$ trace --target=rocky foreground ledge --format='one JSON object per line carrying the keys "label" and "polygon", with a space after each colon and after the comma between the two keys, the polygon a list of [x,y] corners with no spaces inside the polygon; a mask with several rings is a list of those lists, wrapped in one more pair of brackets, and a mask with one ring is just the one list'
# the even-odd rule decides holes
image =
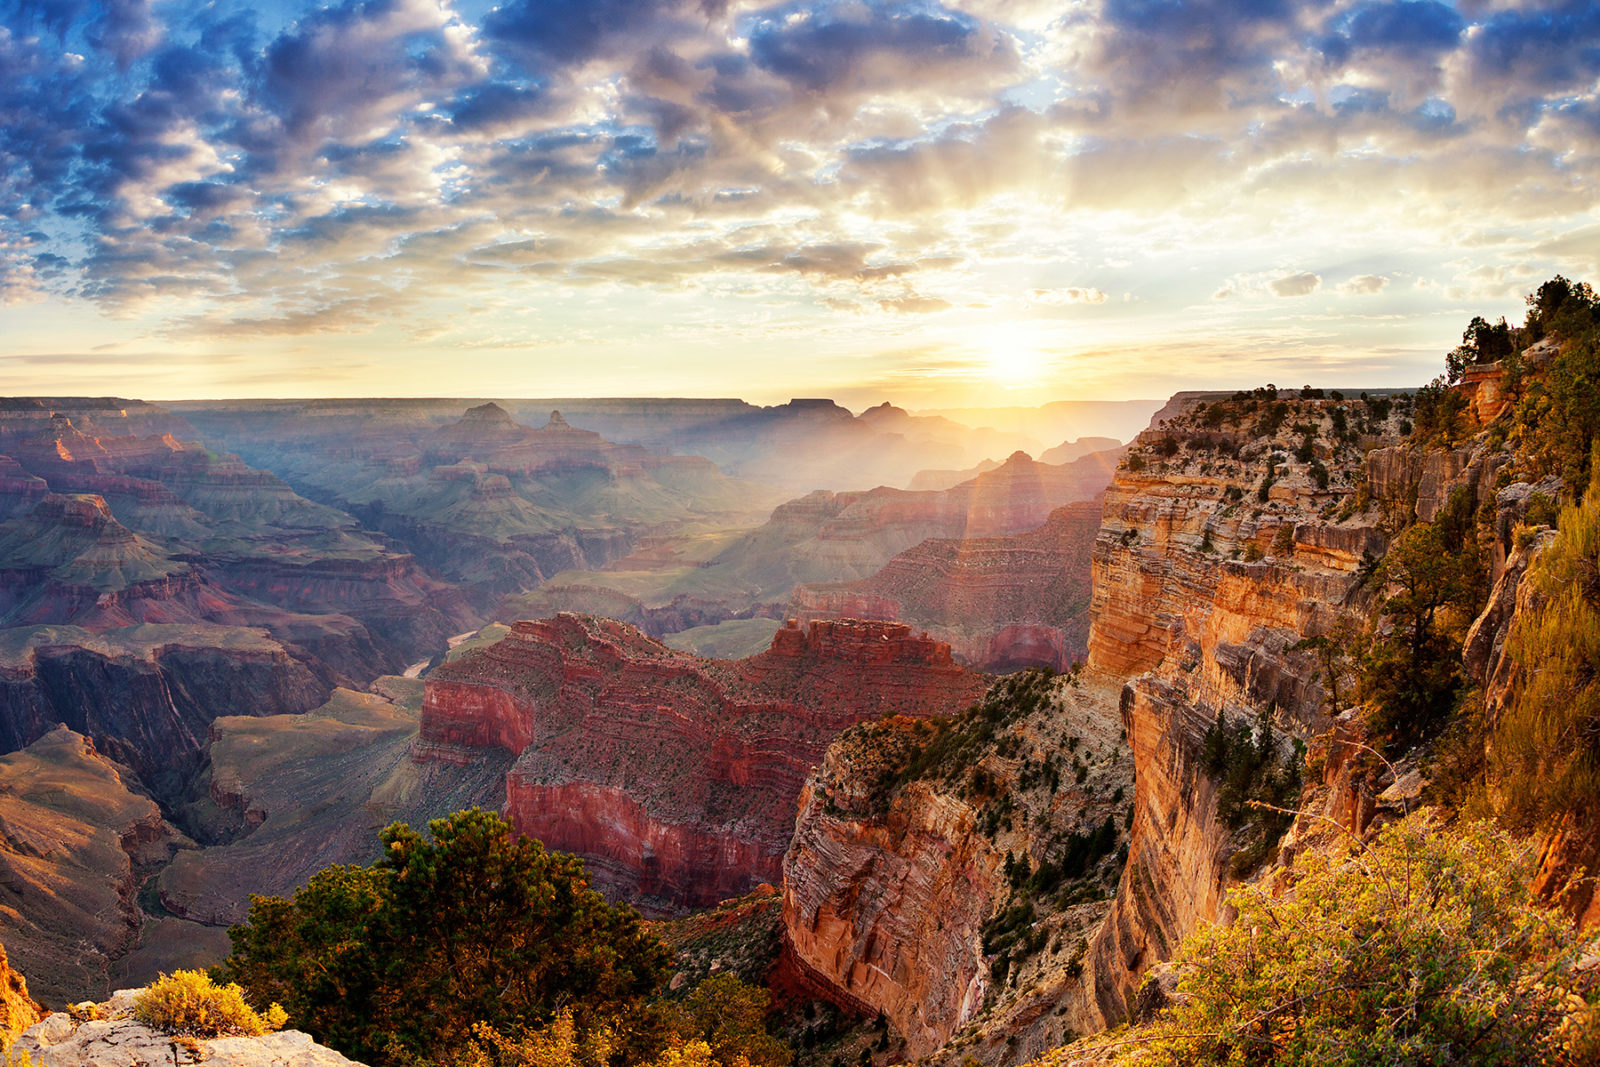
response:
{"label": "rocky foreground ledge", "polygon": [[118,990],[108,1001],[97,1005],[77,1005],[67,1012],[54,1013],[27,1029],[15,1043],[15,1052],[27,1051],[35,1067],[167,1067],[203,1062],[209,1067],[359,1067],[363,1066],[320,1044],[301,1031],[282,1031],[261,1036],[206,1039],[169,1035],[147,1027],[133,1017],[134,999],[140,990]]}

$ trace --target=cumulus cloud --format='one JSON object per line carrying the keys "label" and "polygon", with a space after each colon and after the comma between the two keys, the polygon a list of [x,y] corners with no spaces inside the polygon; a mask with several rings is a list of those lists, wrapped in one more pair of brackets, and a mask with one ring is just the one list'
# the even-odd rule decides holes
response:
{"label": "cumulus cloud", "polygon": [[1388,286],[1390,279],[1386,276],[1363,274],[1351,278],[1339,286],[1339,291],[1346,295],[1374,295],[1382,292]]}
{"label": "cumulus cloud", "polygon": [[1270,281],[1267,286],[1275,296],[1282,298],[1300,297],[1309,295],[1319,288],[1322,280],[1320,276],[1312,272],[1307,271],[1290,274]]}

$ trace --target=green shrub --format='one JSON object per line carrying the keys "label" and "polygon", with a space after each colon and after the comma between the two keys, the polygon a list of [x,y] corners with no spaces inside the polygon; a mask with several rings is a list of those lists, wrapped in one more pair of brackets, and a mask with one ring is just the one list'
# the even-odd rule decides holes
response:
{"label": "green shrub", "polygon": [[1301,878],[1286,897],[1274,899],[1270,888],[1249,886],[1229,890],[1229,901],[1239,911],[1232,924],[1203,927],[1183,943],[1176,958],[1182,970],[1174,1002],[1151,1023],[1117,1039],[1129,1062],[1140,1064],[1282,1065],[1288,1067],[1413,1067],[1447,1064],[1505,1067],[1534,1063],[1564,1067],[1597,1062],[1596,1009],[1582,999],[1577,963],[1593,940],[1574,937],[1566,920],[1536,903],[1529,886],[1535,851],[1484,824],[1437,831],[1417,816],[1383,830],[1377,841],[1331,857],[1314,852],[1303,857]]}
{"label": "green shrub", "polygon": [[1267,713],[1261,713],[1254,729],[1241,717],[1230,722],[1220,713],[1203,736],[1200,760],[1203,771],[1219,785],[1217,800],[1218,817],[1231,829],[1243,829],[1241,849],[1234,859],[1235,874],[1245,874],[1266,859],[1292,821],[1292,816],[1278,809],[1291,809],[1298,803],[1304,747],[1296,740],[1287,753],[1280,751]]}
{"label": "green shrub", "polygon": [[147,1026],[169,1034],[211,1038],[226,1036],[257,1036],[282,1027],[287,1020],[287,1013],[274,1002],[264,1014],[259,1014],[246,1002],[243,989],[237,984],[218,985],[203,971],[178,970],[169,976],[164,974],[139,993],[134,1004],[134,1016]]}
{"label": "green shrub", "polygon": [[465,1046],[478,1023],[509,1036],[551,1023],[561,1007],[571,1007],[584,1029],[596,1020],[633,1016],[669,973],[670,953],[630,908],[611,906],[587,885],[582,861],[515,834],[498,815],[474,809],[429,823],[430,839],[399,823],[382,832],[383,858],[372,867],[334,866],[319,872],[290,899],[253,896],[247,922],[230,930],[234,951],[223,967],[224,976],[242,983],[255,999],[284,1002],[302,1029],[353,1058],[378,1065],[442,1061]]}
{"label": "green shrub", "polygon": [[1568,813],[1590,813],[1600,801],[1600,580],[1600,493],[1592,486],[1583,505],[1562,512],[1557,537],[1535,562],[1527,578],[1542,595],[1539,602],[1517,619],[1505,647],[1520,670],[1507,704],[1497,719],[1489,759],[1490,782],[1502,814],[1519,827],[1546,825]]}

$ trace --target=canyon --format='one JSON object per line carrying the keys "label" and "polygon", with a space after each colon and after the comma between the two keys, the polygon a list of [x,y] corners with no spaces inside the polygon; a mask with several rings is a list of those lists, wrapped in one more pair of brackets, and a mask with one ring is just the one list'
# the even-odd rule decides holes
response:
{"label": "canyon", "polygon": [[894,623],[822,622],[779,629],[767,651],[738,661],[711,660],[672,650],[622,622],[564,613],[548,620],[517,622],[503,639],[436,668],[426,677],[417,759],[472,766],[486,749],[515,757],[506,779],[506,813],[516,829],[585,858],[595,885],[653,910],[667,912],[711,904],[778,879],[802,782],[836,733],[853,723],[891,713],[932,716],[964,708],[985,690],[987,678],[954,663],[948,647]]}
{"label": "canyon", "polygon": [[[1088,658],[1074,700],[1046,717],[1082,737],[1095,721],[1119,725],[1133,791],[1116,890],[1073,929],[1084,931],[1073,974],[1028,971],[1034,985],[1052,989],[1046,1011],[984,974],[1003,960],[984,928],[1007,915],[1007,896],[996,888],[1000,849],[1019,844],[1039,862],[1051,857],[1050,832],[1099,810],[1080,796],[1053,814],[1027,806],[1029,834],[983,841],[970,830],[980,808],[916,783],[899,786],[886,810],[863,804],[896,751],[892,739],[841,736],[808,784],[784,880],[786,945],[816,984],[864,1015],[883,1011],[907,1038],[909,1053],[953,1063],[970,1054],[987,1062],[1016,1063],[1131,1016],[1142,977],[1200,923],[1221,918],[1224,888],[1273,868],[1256,830],[1225,819],[1201,749],[1217,723],[1273,723],[1285,767],[1300,759],[1289,747],[1327,736],[1340,712],[1330,686],[1352,679],[1330,675],[1308,641],[1361,629],[1381,592],[1367,577],[1407,515],[1431,521],[1457,489],[1501,511],[1507,537],[1533,487],[1498,477],[1506,457],[1481,443],[1426,451],[1403,441],[1407,400],[1211,394],[1175,398],[1134,442],[1108,490],[1093,550]],[[1333,818],[1350,818],[1352,801],[1368,813],[1384,808],[1395,782],[1331,757],[1307,795]],[[1019,751],[1036,760],[1067,757],[1060,737],[1028,737],[1027,745],[999,734],[964,755],[963,765],[1014,782]],[[838,607],[888,614],[885,592],[864,583],[824,588]],[[1318,837],[1304,819],[1284,838],[1285,859]],[[1052,934],[1071,909],[1042,905],[1034,922]],[[1505,569],[1506,544],[1496,544],[1496,575]]]}
{"label": "canyon", "polygon": [[[569,609],[625,619],[655,635],[731,619],[788,616],[790,595],[799,584],[869,579],[900,554],[933,539],[966,541],[1015,535],[1042,526],[1057,507],[1099,499],[1122,451],[1118,448],[1096,451],[1063,464],[1044,464],[1021,453],[948,489],[909,491],[884,486],[864,492],[817,491],[779,505],[763,525],[718,539],[653,543],[600,571],[558,575],[535,592],[503,602],[501,615],[536,617]],[[1054,542],[1065,551],[1078,551],[1072,569],[1082,573],[1085,544],[1063,545],[1059,537]],[[961,654],[970,662],[971,640],[961,640]],[[936,600],[940,592],[931,588],[925,596]],[[1032,547],[1052,539],[1047,532]],[[1086,604],[1074,608],[1081,620]]]}

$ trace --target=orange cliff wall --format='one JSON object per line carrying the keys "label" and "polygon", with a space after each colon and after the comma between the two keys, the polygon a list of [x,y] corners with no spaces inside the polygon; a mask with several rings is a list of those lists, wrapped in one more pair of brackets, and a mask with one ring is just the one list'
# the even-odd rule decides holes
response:
{"label": "orange cliff wall", "polygon": [[709,660],[669,649],[623,623],[564,613],[551,620],[517,622],[503,641],[434,670],[426,682],[417,759],[465,762],[483,748],[500,748],[519,756],[507,779],[507,815],[518,830],[588,859],[595,884],[661,911],[708,904],[778,879],[802,783],[839,729],[890,712],[926,716],[960,710],[983,693],[987,677],[954,664],[948,645],[912,634],[907,625],[846,620],[780,629],[768,651],[741,661]]}
{"label": "orange cliff wall", "polygon": [[[1199,922],[1218,918],[1235,846],[1216,816],[1216,790],[1198,762],[1204,732],[1220,714],[1251,719],[1266,710],[1280,729],[1306,739],[1331,726],[1326,694],[1313,656],[1291,647],[1302,638],[1329,633],[1340,620],[1362,626],[1376,591],[1362,581],[1363,568],[1386,551],[1386,530],[1406,511],[1429,521],[1456,487],[1467,486],[1480,502],[1491,495],[1498,458],[1479,449],[1421,452],[1401,442],[1390,419],[1364,456],[1351,444],[1327,446],[1329,402],[1294,400],[1276,437],[1236,434],[1234,457],[1188,448],[1165,460],[1153,446],[1168,435],[1184,441],[1204,436],[1195,412],[1185,412],[1142,435],[1133,448],[1145,460],[1141,471],[1121,470],[1106,495],[1103,525],[1094,552],[1090,669],[1128,679],[1119,704],[1137,769],[1131,848],[1114,906],[1092,943],[1087,963],[1089,1010],[1109,1024],[1126,1017],[1144,970],[1168,956]],[[1319,424],[1318,456],[1333,477],[1319,488],[1308,464],[1295,460],[1294,424]],[[1268,455],[1280,456],[1265,502],[1257,497]],[[1292,547],[1282,549],[1278,534],[1287,526]],[[1241,500],[1227,500],[1230,485],[1243,491]]]}

